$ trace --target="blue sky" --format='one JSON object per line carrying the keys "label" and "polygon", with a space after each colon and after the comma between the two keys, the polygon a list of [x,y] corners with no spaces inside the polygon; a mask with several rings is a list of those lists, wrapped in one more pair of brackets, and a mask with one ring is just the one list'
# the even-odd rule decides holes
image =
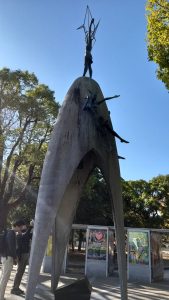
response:
{"label": "blue sky", "polygon": [[0,68],[7,67],[13,69],[20,69],[35,73],[41,83],[47,84],[55,93],[56,101],[62,102],[69,87],[76,78],[82,75],[83,71],[85,45],[84,40],[84,34],[82,30],[76,30],[83,22],[86,8],[88,4],[96,21],[101,19],[96,36],[96,42],[93,49],[93,77],[99,84],[105,97],[120,94],[120,98],[107,103],[109,108],[114,129],[124,138],[131,142],[125,145],[117,140],[118,154],[127,158],[120,161],[121,175],[126,180],[133,180],[142,179],[149,180],[160,174],[164,175],[169,173],[169,122],[168,118],[169,106],[169,95],[162,83],[156,79],[155,71],[156,67],[154,63],[148,62],[146,44],[146,33],[145,0],[35,0],[0,0]]}

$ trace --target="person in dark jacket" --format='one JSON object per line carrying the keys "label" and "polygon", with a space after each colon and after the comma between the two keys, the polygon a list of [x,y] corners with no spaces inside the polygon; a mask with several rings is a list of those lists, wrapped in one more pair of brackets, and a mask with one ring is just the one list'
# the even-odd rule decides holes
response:
{"label": "person in dark jacket", "polygon": [[11,230],[7,230],[6,237],[6,250],[4,254],[1,259],[2,263],[2,270],[0,280],[0,300],[4,300],[4,296],[7,284],[10,277],[11,272],[13,267],[13,264],[17,264],[16,244],[16,232],[21,232],[22,227],[24,223],[21,220],[14,223],[13,222],[12,228]]}
{"label": "person in dark jacket", "polygon": [[28,224],[30,225],[23,225],[22,230],[23,231],[16,236],[17,242],[17,252],[18,264],[16,274],[14,279],[14,283],[13,287],[11,291],[11,294],[20,295],[20,294],[24,294],[24,291],[19,288],[21,281],[27,265],[28,265],[30,249],[30,244],[32,237],[32,233],[33,223]]}

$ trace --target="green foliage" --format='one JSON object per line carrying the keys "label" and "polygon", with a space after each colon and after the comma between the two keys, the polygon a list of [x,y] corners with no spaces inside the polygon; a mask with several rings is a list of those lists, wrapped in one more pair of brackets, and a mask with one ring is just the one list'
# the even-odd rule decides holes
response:
{"label": "green foliage", "polygon": [[160,176],[154,178],[148,182],[143,180],[133,181],[122,181],[123,189],[124,210],[125,216],[125,225],[131,227],[161,228],[163,227],[168,228],[169,226],[169,175],[164,176],[160,175]]}
{"label": "green foliage", "polygon": [[17,207],[22,201],[26,201],[29,195],[33,195],[36,200],[37,191],[44,158],[47,149],[47,145],[58,113],[59,105],[55,102],[54,93],[45,84],[39,84],[35,75],[25,71],[17,70],[15,71],[5,68],[0,71],[0,158],[0,228],[4,226],[9,211]]}
{"label": "green foliage", "polygon": [[124,181],[123,179],[122,184],[122,189],[124,205],[124,210],[125,226],[130,227],[144,227],[145,218],[146,220],[148,215],[145,209],[144,208],[143,194],[145,194],[147,189],[147,185],[146,181],[142,180],[136,181]]}
{"label": "green foliage", "polygon": [[156,205],[156,208],[158,203],[158,212],[160,215],[162,219],[161,227],[169,228],[169,175],[164,175],[166,176],[160,175],[159,176],[152,179],[149,183],[151,187],[151,197],[152,197],[154,201],[154,205]]}
{"label": "green foliage", "polygon": [[[128,181],[122,180],[122,194],[124,206],[124,221],[126,227],[153,228],[169,228],[169,175],[163,176],[161,175],[154,178],[148,182],[144,180]],[[88,181],[81,197],[74,221],[74,223],[84,224],[109,225],[113,225],[113,220],[111,203],[108,188],[100,170],[95,169]]]}
{"label": "green foliage", "polygon": [[9,211],[8,218],[8,227],[10,227],[14,219],[15,220],[19,220],[21,219],[27,221],[28,223],[33,219],[34,219],[35,212],[36,206],[36,202],[35,200],[33,201],[29,196],[29,198],[24,200],[20,205],[15,208],[13,208]]}
{"label": "green foliage", "polygon": [[111,204],[110,200],[109,193],[106,183],[99,169],[95,169],[91,175],[81,196],[79,205],[77,209],[76,215],[74,221],[74,223],[81,224],[104,225],[113,225],[112,213]]}
{"label": "green foliage", "polygon": [[157,77],[162,80],[168,90],[169,88],[169,0],[147,0],[146,8],[147,12],[147,43],[149,60],[155,62],[158,66],[157,73]]}

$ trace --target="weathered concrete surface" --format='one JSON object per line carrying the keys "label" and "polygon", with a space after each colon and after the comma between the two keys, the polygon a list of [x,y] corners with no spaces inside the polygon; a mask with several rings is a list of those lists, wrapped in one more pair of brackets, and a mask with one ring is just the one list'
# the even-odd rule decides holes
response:
{"label": "weathered concrete surface", "polygon": [[110,194],[112,199],[112,212],[114,216],[116,232],[118,256],[118,260],[121,288],[121,300],[127,300],[127,284],[124,235],[123,214],[120,175],[115,139],[99,122],[101,116],[103,120],[107,120],[112,127],[108,110],[105,102],[98,106],[97,112],[88,111],[84,109],[85,98],[90,94],[97,95],[97,102],[101,101],[104,97],[98,84],[93,80],[85,77],[81,77],[76,80],[69,89],[59,113],[46,156],[41,179],[37,204],[35,219],[35,224],[30,261],[30,267],[26,298],[26,300],[32,300],[38,279],[41,264],[47,243],[48,237],[56,220],[56,243],[54,269],[54,279],[53,288],[57,285],[61,270],[65,250],[74,216],[80,195],[81,191],[94,167],[98,166],[101,170],[110,190]]}

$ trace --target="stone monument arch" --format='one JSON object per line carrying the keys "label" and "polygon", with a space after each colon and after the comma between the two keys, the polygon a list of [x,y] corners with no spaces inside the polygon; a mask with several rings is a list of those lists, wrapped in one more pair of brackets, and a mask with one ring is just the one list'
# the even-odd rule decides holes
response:
{"label": "stone monument arch", "polygon": [[90,78],[84,77],[80,77],[74,81],[67,93],[55,124],[44,163],[39,190],[36,210],[34,231],[32,244],[26,300],[32,300],[34,295],[42,261],[44,256],[48,238],[55,223],[55,238],[56,242],[55,251],[55,276],[53,286],[53,290],[57,285],[60,275],[66,247],[81,192],[90,174],[95,167],[99,167],[107,183],[110,192],[116,233],[117,245],[119,274],[121,289],[121,300],[127,300],[127,280],[126,271],[125,240],[123,218],[123,208],[119,165],[115,137],[119,137],[113,130],[108,109],[101,90],[97,82]]}

